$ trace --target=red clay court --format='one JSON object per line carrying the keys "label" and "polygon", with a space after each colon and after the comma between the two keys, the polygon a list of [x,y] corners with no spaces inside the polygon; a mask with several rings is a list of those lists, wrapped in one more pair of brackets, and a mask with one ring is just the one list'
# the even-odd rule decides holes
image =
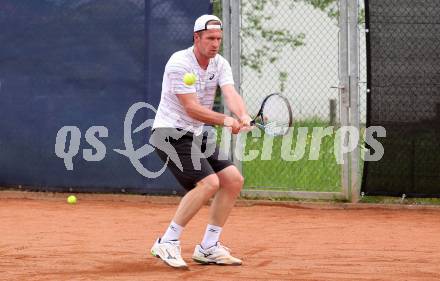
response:
{"label": "red clay court", "polygon": [[0,280],[234,280],[440,280],[440,209],[433,207],[417,207],[383,206],[340,204],[307,204],[261,205],[240,201],[234,209],[222,235],[224,244],[231,248],[236,256],[243,259],[244,265],[239,267],[205,266],[194,263],[190,258],[195,245],[202,237],[206,222],[208,207],[204,207],[185,229],[182,239],[183,258],[189,263],[189,270],[177,270],[169,267],[149,254],[149,250],[156,237],[164,231],[176,207],[177,198],[149,197],[125,195],[78,195],[78,205],[69,205],[65,202],[66,194],[0,192]]}

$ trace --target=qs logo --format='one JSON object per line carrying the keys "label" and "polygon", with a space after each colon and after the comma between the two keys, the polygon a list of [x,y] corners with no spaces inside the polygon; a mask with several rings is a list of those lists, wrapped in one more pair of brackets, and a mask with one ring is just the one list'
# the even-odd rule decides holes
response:
{"label": "qs logo", "polygon": [[[135,149],[133,143],[133,134],[138,133],[153,126],[154,119],[149,119],[145,121],[139,126],[132,130],[133,120],[137,112],[143,109],[147,109],[156,113],[156,109],[150,104],[143,102],[139,102],[132,105],[127,112],[124,121],[124,141],[125,149],[112,149],[116,152],[128,158],[131,163],[138,172],[145,177],[150,178],[157,178],[164,172],[170,158],[170,156],[159,171],[151,171],[144,167],[140,160],[149,155],[156,149],[147,142],[139,148]],[[64,126],[57,132],[55,147],[55,155],[64,160],[65,166],[67,170],[74,170],[73,159],[79,152],[81,141],[81,130],[76,126]],[[87,161],[100,161],[105,158],[107,151],[105,144],[99,139],[108,137],[109,133],[108,129],[103,126],[92,126],[86,132],[85,139],[88,144],[96,150],[94,154],[92,149],[83,149],[83,159]],[[70,142],[67,144],[68,137],[70,134]]]}
{"label": "qs logo", "polygon": [[145,177],[152,178],[156,178],[160,176],[165,170],[169,160],[169,157],[164,165],[159,171],[155,172],[150,171],[144,167],[140,160],[152,153],[155,149],[154,147],[147,143],[141,147],[135,150],[133,145],[132,138],[132,134],[139,132],[152,126],[155,119],[149,119],[145,121],[140,125],[132,131],[131,130],[134,117],[137,112],[143,108],[148,108],[156,113],[156,109],[148,103],[142,102],[138,102],[131,106],[128,111],[125,118],[124,123],[124,138],[125,150],[117,149],[113,150],[118,153],[127,157],[138,172]]}

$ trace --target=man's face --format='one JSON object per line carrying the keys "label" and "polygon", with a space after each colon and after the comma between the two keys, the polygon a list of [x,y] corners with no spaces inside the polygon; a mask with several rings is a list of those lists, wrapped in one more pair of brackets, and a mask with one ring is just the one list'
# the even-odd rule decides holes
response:
{"label": "man's face", "polygon": [[222,38],[222,30],[216,29],[209,29],[211,30],[206,30],[195,34],[194,39],[194,43],[197,48],[202,55],[209,58],[213,58],[219,52]]}

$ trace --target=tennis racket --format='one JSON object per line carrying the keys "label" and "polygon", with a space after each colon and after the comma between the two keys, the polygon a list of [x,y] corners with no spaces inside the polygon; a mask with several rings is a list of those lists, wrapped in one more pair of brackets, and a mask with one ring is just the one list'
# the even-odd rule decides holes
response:
{"label": "tennis racket", "polygon": [[265,97],[259,110],[256,116],[251,122],[251,126],[256,126],[263,130],[267,134],[274,136],[282,136],[288,133],[293,121],[292,118],[292,112],[290,104],[288,100],[282,95],[277,93],[273,93]]}

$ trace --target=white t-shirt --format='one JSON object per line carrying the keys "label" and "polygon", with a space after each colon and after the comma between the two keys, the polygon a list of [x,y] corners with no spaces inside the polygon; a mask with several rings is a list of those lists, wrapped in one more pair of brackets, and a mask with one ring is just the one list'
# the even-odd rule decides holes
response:
{"label": "white t-shirt", "polygon": [[[206,70],[202,69],[199,65],[193,51],[193,47],[174,53],[170,58],[165,67],[162,85],[161,99],[153,125],[153,129],[163,127],[180,128],[198,134],[202,131],[203,123],[190,117],[186,112],[176,95],[183,94],[196,93],[199,103],[206,108],[212,109],[215,97],[217,86],[222,86],[230,84],[234,84],[231,67],[227,60],[218,54],[210,60],[209,64]],[[183,83],[183,76],[187,73],[194,73],[197,79],[195,84],[189,86]]]}

